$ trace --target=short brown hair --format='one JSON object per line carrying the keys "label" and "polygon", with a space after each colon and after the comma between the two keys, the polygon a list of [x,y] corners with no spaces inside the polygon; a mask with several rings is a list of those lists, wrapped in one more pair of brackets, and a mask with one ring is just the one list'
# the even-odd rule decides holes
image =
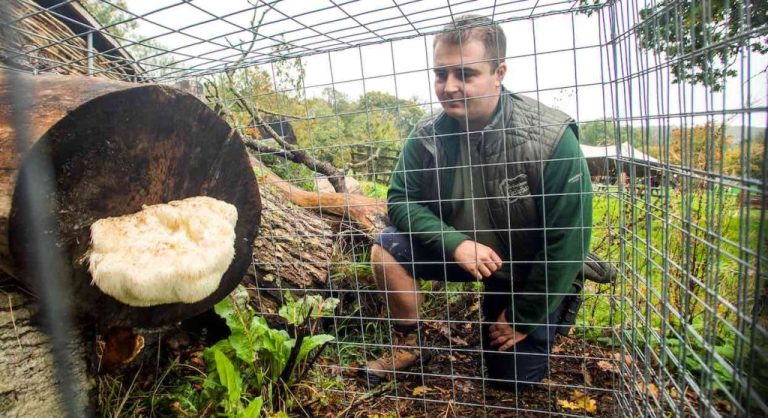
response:
{"label": "short brown hair", "polygon": [[433,44],[433,49],[439,41],[448,43],[452,45],[463,45],[474,39],[479,40],[483,43],[485,50],[485,57],[489,59],[492,71],[498,68],[499,64],[505,60],[506,50],[506,37],[501,27],[489,18],[471,14],[461,16],[450,23],[444,26],[444,31],[435,36]]}

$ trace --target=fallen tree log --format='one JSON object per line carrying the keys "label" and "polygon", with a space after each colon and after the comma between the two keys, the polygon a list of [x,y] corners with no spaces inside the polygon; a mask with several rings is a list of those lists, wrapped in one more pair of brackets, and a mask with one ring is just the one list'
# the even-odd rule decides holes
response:
{"label": "fallen tree log", "polygon": [[361,234],[371,239],[385,226],[387,217],[386,201],[361,195],[345,193],[330,193],[306,191],[277,176],[256,158],[250,158],[261,184],[273,186],[289,201],[301,207],[315,211],[322,217],[330,215],[337,220],[353,222],[357,225]]}
{"label": "fallen tree log", "polygon": [[329,278],[333,265],[337,238],[331,227],[315,213],[295,205],[286,199],[278,189],[263,183],[260,188],[263,206],[262,225],[259,237],[254,241],[253,254],[253,263],[246,275],[244,282],[248,288],[259,312],[268,314],[277,312],[282,303],[282,292],[290,291],[300,295],[308,291],[328,296]]}
{"label": "fallen tree log", "polygon": [[[168,87],[127,83],[86,77],[40,76],[0,73],[0,268],[21,280],[36,293],[46,290],[39,280],[40,262],[51,256],[38,243],[48,236],[65,257],[56,276],[67,291],[66,297],[76,316],[110,326],[155,327],[174,323],[204,311],[228,294],[241,280],[251,261],[253,240],[259,226],[261,210],[258,186],[241,139],[222,119],[193,96]],[[88,265],[91,225],[101,219],[137,213],[146,205],[161,204],[194,196],[208,196],[234,205],[237,209],[233,259],[215,291],[200,301],[192,303],[169,303],[146,307],[128,306],[94,287]],[[51,193],[42,199],[38,192],[48,189]],[[35,230],[41,224],[48,229]]]}
{"label": "fallen tree log", "polygon": [[361,277],[349,268],[355,261],[340,227],[353,228],[365,237],[363,246],[367,248],[372,238],[384,225],[386,210],[384,201],[363,196],[340,193],[328,193],[308,192],[292,185],[275,174],[255,157],[250,157],[259,181],[264,209],[261,234],[254,243],[254,262],[244,281],[259,312],[272,319],[282,304],[282,292],[289,291],[297,295],[318,294],[324,297],[334,296],[342,300],[341,309],[355,310],[348,305],[356,305],[360,299],[354,290],[359,286],[373,286],[372,278]]}
{"label": "fallen tree log", "polygon": [[[38,309],[33,299],[18,291],[0,289],[0,360],[0,375],[4,376],[0,384],[0,417],[43,417],[64,416],[71,412],[84,416],[90,408],[88,396],[94,385],[87,373],[87,345],[76,343],[67,344],[63,349],[69,361],[69,366],[65,370],[59,369],[59,373],[67,373],[70,385],[69,392],[75,396],[71,399],[64,399],[62,380],[54,364],[54,349],[51,338],[37,326],[34,320]],[[79,339],[73,336],[69,342]]]}

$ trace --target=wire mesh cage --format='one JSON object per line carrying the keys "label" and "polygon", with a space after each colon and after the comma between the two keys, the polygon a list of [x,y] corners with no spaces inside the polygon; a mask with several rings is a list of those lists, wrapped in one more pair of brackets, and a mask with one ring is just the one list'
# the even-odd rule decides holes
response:
{"label": "wire mesh cage", "polygon": [[[114,377],[99,377],[97,411],[117,415],[205,415],[215,411],[233,415],[251,409],[300,415],[370,415],[758,416],[768,413],[766,394],[766,187],[768,7],[763,1],[677,0],[647,1],[530,0],[488,1],[262,1],[16,0],[3,3],[0,63],[4,70],[3,129],[20,137],[35,133],[18,127],[35,119],[21,92],[36,86],[25,74],[56,74],[169,86],[195,97],[228,123],[247,147],[262,199],[261,227],[242,287],[214,309],[229,325],[224,340],[183,350],[167,328],[145,331],[176,343],[160,344],[143,369],[163,365],[141,390]],[[88,391],[69,379],[67,355],[59,351],[55,362],[66,400]],[[469,242],[475,258],[487,247],[499,261],[462,263],[456,251]],[[523,335],[502,354],[494,339],[505,332],[499,323],[510,324]],[[44,310],[65,290],[53,285],[40,299]],[[67,332],[52,333],[54,347],[67,345]],[[51,317],[68,316],[65,306],[48,307]],[[477,126],[471,118],[482,110],[492,118]],[[234,396],[225,374],[240,382]],[[173,109],[155,109],[175,121]],[[471,30],[455,36],[457,25]]]}

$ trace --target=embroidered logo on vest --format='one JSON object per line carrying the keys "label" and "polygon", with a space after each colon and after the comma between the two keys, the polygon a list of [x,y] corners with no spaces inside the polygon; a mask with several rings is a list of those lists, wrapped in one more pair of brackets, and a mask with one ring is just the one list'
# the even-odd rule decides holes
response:
{"label": "embroidered logo on vest", "polygon": [[500,196],[506,196],[508,203],[515,203],[523,197],[531,195],[528,183],[527,175],[524,173],[513,177],[505,179],[499,183],[500,191]]}

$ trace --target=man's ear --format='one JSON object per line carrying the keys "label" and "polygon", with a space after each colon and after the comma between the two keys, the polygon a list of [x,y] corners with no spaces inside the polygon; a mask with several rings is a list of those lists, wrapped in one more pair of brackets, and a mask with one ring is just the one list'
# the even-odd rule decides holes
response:
{"label": "man's ear", "polygon": [[500,87],[503,81],[507,71],[507,67],[506,62],[501,62],[497,68],[496,71],[496,87]]}

